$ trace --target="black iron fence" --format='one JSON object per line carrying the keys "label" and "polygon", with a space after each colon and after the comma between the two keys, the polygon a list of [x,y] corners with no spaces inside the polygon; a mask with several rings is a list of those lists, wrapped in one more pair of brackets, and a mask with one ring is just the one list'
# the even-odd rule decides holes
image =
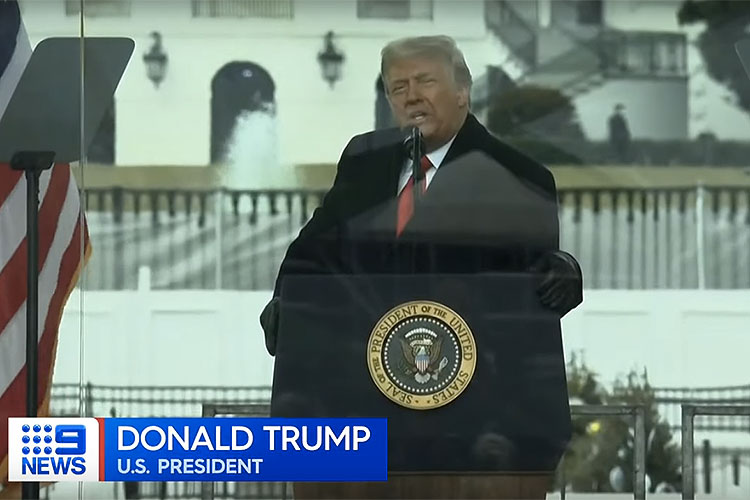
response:
{"label": "black iron fence", "polygon": [[109,386],[88,384],[81,386],[74,384],[53,384],[51,396],[51,412],[59,416],[72,416],[81,414],[79,409],[83,404],[83,415],[102,417],[110,416],[125,417],[176,417],[180,416],[197,417],[202,415],[203,404],[249,404],[266,403],[270,401],[271,387],[165,386]]}
{"label": "black iron fence", "polygon": [[[151,416],[156,417],[201,416],[203,405],[241,405],[266,404],[270,401],[271,387],[235,387],[143,386],[108,386],[88,384],[81,386],[74,384],[53,384],[50,409],[57,416],[70,416],[79,415],[79,407],[83,404],[83,414],[89,416],[115,416],[122,417]],[[668,422],[674,432],[681,428],[681,405],[685,403],[705,405],[750,404],[750,385],[744,386],[688,389],[684,388],[655,388],[655,403],[660,416]],[[695,426],[696,431],[715,431],[750,432],[750,418],[741,416],[696,417]]]}
{"label": "black iron fence", "polygon": [[[94,252],[83,283],[87,290],[120,290],[137,288],[139,269],[150,269],[150,286],[155,289],[270,290],[287,247],[322,199],[324,192],[307,190],[255,191],[140,190],[116,188],[86,190],[87,215]],[[750,187],[629,188],[580,188],[559,190],[561,245],[581,261],[588,289],[733,289],[750,287],[750,255],[745,251],[750,240]]]}
{"label": "black iron fence", "polygon": [[[279,499],[291,499],[291,488],[286,483],[274,482],[214,482],[212,486],[213,494],[210,498],[217,499],[256,499],[260,500]],[[134,490],[128,498],[145,499],[201,499],[205,483],[197,482],[141,482],[139,483],[123,483]]]}
{"label": "black iron fence", "polygon": [[[267,408],[271,387],[134,387],[63,384],[54,384],[52,388],[51,411],[54,416],[84,415],[91,416],[183,416],[199,417],[206,414],[206,407],[245,408],[252,407]],[[674,432],[673,440],[679,440],[682,404],[686,403],[697,404],[704,407],[747,404],[750,399],[750,385],[730,387],[696,388],[655,388],[657,408],[660,416],[667,419]],[[731,472],[732,478],[714,488],[718,491],[724,491],[728,484],[739,485],[741,470],[750,460],[747,448],[711,447],[711,457],[707,457],[705,441],[703,448],[695,451],[696,466],[692,472],[703,479],[703,491],[711,492],[711,471]],[[112,485],[117,499],[121,493],[126,498],[205,498],[207,491],[203,482],[163,482],[159,483],[116,483]],[[258,483],[215,483],[208,486],[209,498],[281,499],[290,497],[289,485],[284,483]],[[713,417],[720,420],[696,418],[693,427],[694,431],[730,431],[746,433],[750,431],[749,418],[738,416],[732,417]],[[573,418],[624,414],[629,412],[628,407],[587,407],[571,406]],[[643,463],[645,442],[642,411],[639,424],[636,414],[634,442],[641,443],[640,458],[635,458],[636,462]],[[635,497],[644,498],[643,476],[635,475],[635,483],[642,484]],[[677,425],[672,425],[675,414]]]}
{"label": "black iron fence", "polygon": [[[703,406],[718,405],[750,405],[750,385],[737,386],[692,388],[666,388],[658,389],[656,402],[659,415],[668,422],[673,431],[679,431],[682,427],[682,412],[681,405],[686,403]],[[696,415],[695,420],[695,430],[704,431],[732,431],[750,433],[750,417],[742,415]]]}

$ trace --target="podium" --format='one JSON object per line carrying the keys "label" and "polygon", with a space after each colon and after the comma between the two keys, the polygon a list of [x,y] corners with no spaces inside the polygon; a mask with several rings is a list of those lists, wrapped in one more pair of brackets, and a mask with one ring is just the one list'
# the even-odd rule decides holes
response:
{"label": "podium", "polygon": [[295,248],[286,272],[281,275],[279,324],[271,410],[274,417],[382,417],[388,419],[388,483],[295,483],[295,498],[543,498],[572,433],[559,316],[541,306],[536,292],[540,279],[531,269],[541,256],[558,249],[558,218],[555,194],[480,151],[472,151],[442,165],[400,237],[394,237],[397,200],[380,191],[383,201],[370,204],[350,185],[343,185],[337,196],[350,199],[336,207],[338,224],[308,235]]}
{"label": "podium", "polygon": [[342,275],[289,277],[282,290],[281,323],[276,359],[271,414],[276,417],[384,417],[388,419],[389,483],[295,484],[296,498],[502,498],[524,498],[521,488],[533,483],[544,493],[570,437],[570,421],[559,318],[542,308],[535,299],[533,277],[523,274],[453,275]]}

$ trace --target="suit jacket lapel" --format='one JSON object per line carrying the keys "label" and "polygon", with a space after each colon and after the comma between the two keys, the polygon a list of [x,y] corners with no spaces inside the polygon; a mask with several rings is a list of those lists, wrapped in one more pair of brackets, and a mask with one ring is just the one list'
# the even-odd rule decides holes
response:
{"label": "suit jacket lapel", "polygon": [[384,183],[383,199],[397,196],[397,191],[401,173],[405,161],[403,147],[399,144],[391,149],[388,153],[387,164],[387,182]]}
{"label": "suit jacket lapel", "polygon": [[445,166],[449,166],[452,161],[476,148],[478,144],[481,144],[481,140],[486,133],[484,128],[472,114],[468,114],[464,123],[447,153],[438,171]]}

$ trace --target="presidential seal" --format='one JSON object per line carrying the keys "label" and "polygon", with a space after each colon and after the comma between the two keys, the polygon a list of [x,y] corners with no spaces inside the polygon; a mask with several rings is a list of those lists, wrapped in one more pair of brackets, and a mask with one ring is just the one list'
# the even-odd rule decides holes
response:
{"label": "presidential seal", "polygon": [[474,374],[476,363],[476,347],[473,335],[467,324],[456,312],[439,303],[427,301],[416,301],[402,304],[388,311],[378,322],[373,329],[368,342],[367,360],[370,373],[375,384],[383,394],[397,404],[411,409],[426,410],[441,407],[453,401],[466,389]]}

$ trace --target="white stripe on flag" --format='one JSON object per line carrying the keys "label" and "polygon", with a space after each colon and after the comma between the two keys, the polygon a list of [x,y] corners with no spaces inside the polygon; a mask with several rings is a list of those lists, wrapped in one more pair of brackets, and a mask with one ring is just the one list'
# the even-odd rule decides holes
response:
{"label": "white stripe on flag", "polygon": [[[21,178],[0,208],[0,271],[4,268],[18,247],[26,237],[26,197],[27,185],[25,177]],[[40,207],[46,193],[51,177],[51,170],[47,170],[40,175]],[[6,166],[0,166],[0,168],[9,168]]]}
{"label": "white stripe on flag", "polygon": [[[63,255],[70,244],[74,232],[79,219],[80,206],[77,186],[74,177],[71,175],[65,201],[60,214],[55,234],[48,254],[39,276],[39,339],[43,333],[50,302],[58,283],[60,267]],[[26,303],[24,302],[3,331],[0,332],[0,394],[4,393],[25,364]]]}

